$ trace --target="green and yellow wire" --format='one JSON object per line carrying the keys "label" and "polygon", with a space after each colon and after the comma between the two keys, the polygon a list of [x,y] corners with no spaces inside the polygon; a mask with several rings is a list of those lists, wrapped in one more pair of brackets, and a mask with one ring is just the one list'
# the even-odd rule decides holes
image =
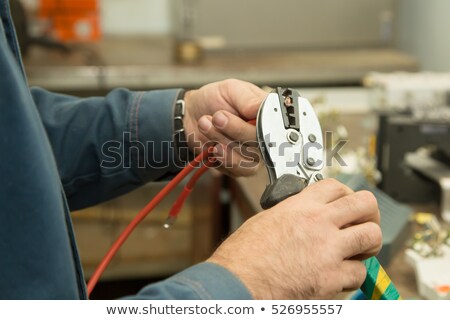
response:
{"label": "green and yellow wire", "polygon": [[366,267],[367,271],[367,275],[365,281],[361,287],[361,291],[363,292],[367,299],[374,300],[402,300],[402,299],[399,293],[389,277],[376,258],[373,257],[363,261]]}

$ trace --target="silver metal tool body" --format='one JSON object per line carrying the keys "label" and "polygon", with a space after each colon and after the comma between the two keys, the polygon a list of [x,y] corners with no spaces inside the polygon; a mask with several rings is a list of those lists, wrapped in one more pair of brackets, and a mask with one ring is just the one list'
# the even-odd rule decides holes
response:
{"label": "silver metal tool body", "polygon": [[270,183],[261,197],[261,206],[265,209],[270,207],[292,195],[298,193],[310,184],[322,179],[321,171],[324,165],[323,137],[319,121],[309,101],[298,94],[296,90],[278,88],[270,93],[261,106],[257,118],[257,137],[261,153],[269,175]]}

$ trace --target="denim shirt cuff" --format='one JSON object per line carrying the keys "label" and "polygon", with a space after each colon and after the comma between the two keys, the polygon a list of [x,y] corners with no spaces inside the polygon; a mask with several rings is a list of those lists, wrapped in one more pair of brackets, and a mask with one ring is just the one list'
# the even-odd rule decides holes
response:
{"label": "denim shirt cuff", "polygon": [[194,266],[183,271],[168,279],[170,281],[175,281],[188,287],[201,299],[214,300],[248,300],[253,299],[252,295],[242,282],[232,273],[230,271],[223,267],[213,263],[206,262]]}
{"label": "denim shirt cuff", "polygon": [[125,297],[125,299],[142,300],[237,300],[249,300],[253,299],[252,295],[240,280],[236,276],[226,269],[216,264],[206,262],[195,265],[163,281],[144,287],[137,295]]}
{"label": "denim shirt cuff", "polygon": [[145,182],[153,179],[152,174],[156,170],[166,170],[166,174],[172,175],[182,169],[175,160],[175,154],[173,145],[173,115],[176,100],[180,90],[178,89],[171,89],[167,90],[157,90],[145,92],[134,92],[133,101],[129,110],[128,117],[128,125],[131,136],[130,140],[133,163],[133,167],[136,168],[139,176]]}

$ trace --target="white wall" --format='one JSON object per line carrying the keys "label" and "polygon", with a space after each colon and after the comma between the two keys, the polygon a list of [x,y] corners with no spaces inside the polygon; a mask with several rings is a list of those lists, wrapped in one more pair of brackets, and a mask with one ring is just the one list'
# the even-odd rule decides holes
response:
{"label": "white wall", "polygon": [[[170,32],[172,28],[171,13],[170,9],[172,0],[99,0],[100,6],[101,22],[102,32],[106,35],[123,35],[132,34],[136,35],[149,34],[166,34]],[[20,0],[29,10],[33,11],[38,10],[39,0]]]}
{"label": "white wall", "polygon": [[450,71],[450,0],[398,0],[397,20],[397,38],[396,42],[399,48],[415,56],[419,61],[423,70],[440,71]]}
{"label": "white wall", "polygon": [[170,12],[170,0],[100,0],[101,12],[102,30],[105,35],[144,34],[165,34],[169,33],[171,29]]}

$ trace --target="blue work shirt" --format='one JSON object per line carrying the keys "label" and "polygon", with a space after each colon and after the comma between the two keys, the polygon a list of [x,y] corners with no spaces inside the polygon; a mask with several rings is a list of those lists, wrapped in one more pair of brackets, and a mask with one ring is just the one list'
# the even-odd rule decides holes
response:
{"label": "blue work shirt", "polygon": [[[173,109],[178,90],[164,90],[145,92],[134,92],[124,89],[113,90],[105,97],[80,98],[52,93],[39,88],[29,89],[23,69],[19,50],[7,0],[0,0],[0,251],[0,299],[87,299],[86,287],[69,213],[69,209],[79,209],[99,203],[130,191],[149,181],[169,179],[177,170],[171,149],[163,150],[172,137]],[[146,299],[250,299],[251,295],[244,285],[229,271],[215,264],[203,263],[192,267],[164,281],[144,287],[137,295],[127,298]],[[109,168],[99,166],[103,160],[110,161],[100,150],[106,141],[122,141],[125,132],[130,134],[129,142],[122,145],[125,165]],[[146,166],[139,166],[141,155],[132,147],[139,142],[153,147],[146,151],[161,157],[148,156]]]}

